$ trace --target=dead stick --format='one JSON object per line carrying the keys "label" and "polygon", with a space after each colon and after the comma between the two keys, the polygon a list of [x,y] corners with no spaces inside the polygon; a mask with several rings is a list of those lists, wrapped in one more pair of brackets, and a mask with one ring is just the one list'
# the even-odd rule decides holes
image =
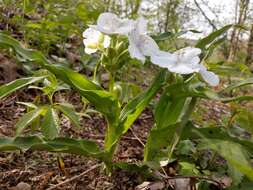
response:
{"label": "dead stick", "polygon": [[145,145],[140,138],[136,135],[132,129],[131,127],[130,130],[138,142],[144,147],[145,147]]}
{"label": "dead stick", "polygon": [[57,188],[63,185],[71,182],[79,178],[93,170],[99,167],[100,166],[102,165],[100,164],[99,164],[92,166],[92,167],[80,174],[64,181],[49,188],[46,190],[52,190]]}

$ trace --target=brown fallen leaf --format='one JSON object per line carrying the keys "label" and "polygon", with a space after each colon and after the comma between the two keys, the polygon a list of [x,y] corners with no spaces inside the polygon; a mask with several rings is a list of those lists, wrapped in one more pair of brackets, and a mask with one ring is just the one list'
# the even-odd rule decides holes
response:
{"label": "brown fallen leaf", "polygon": [[156,182],[144,182],[136,187],[135,189],[138,190],[161,190],[165,188],[165,183],[160,181]]}

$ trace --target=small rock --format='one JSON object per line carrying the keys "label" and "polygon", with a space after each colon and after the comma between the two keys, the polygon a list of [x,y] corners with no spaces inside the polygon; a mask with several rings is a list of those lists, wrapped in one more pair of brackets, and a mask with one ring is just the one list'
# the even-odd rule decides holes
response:
{"label": "small rock", "polygon": [[16,186],[11,188],[11,190],[31,190],[31,185],[28,184],[23,182],[21,182]]}

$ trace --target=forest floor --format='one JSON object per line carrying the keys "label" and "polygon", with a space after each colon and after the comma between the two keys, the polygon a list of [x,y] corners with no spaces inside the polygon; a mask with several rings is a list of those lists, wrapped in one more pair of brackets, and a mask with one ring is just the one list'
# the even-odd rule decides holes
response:
{"label": "forest floor", "polygon": [[[7,189],[16,190],[30,189],[41,190],[49,188],[58,185],[55,189],[67,190],[82,189],[92,190],[113,189],[117,190],[134,189],[143,182],[142,176],[136,173],[119,170],[114,171],[111,176],[106,175],[101,166],[94,168],[99,162],[95,160],[75,155],[50,153],[46,152],[32,151],[21,152],[21,151],[0,153],[0,189],[3,190]],[[130,163],[139,163],[143,158],[143,151],[145,142],[148,134],[154,123],[152,112],[147,108],[136,121],[128,132],[121,138],[115,158],[116,162],[122,161]],[[33,89],[24,89],[16,92],[4,99],[0,101],[0,136],[6,136],[11,137],[15,135],[15,124],[20,116],[26,112],[25,106],[15,103],[21,101],[26,102],[33,101],[39,92]],[[104,135],[106,128],[106,124],[103,118],[98,114],[92,114],[91,119],[87,118],[83,118],[81,122],[82,129],[78,130],[75,129],[66,118],[61,117],[61,136],[88,139],[94,141],[103,146]],[[227,105],[215,102],[203,102],[206,112],[204,116],[204,120],[219,120],[223,113],[227,113],[228,107]],[[64,99],[73,104],[78,109],[80,109],[80,97],[75,92],[65,94]],[[64,167],[59,167],[59,157],[63,159]],[[63,182],[70,179],[74,180],[59,186]],[[5,82],[6,76],[2,76],[1,84]],[[174,169],[172,165],[169,169],[173,174]],[[63,97],[56,94],[56,99]],[[16,73],[10,80],[19,75]],[[28,128],[24,133],[30,133]]]}

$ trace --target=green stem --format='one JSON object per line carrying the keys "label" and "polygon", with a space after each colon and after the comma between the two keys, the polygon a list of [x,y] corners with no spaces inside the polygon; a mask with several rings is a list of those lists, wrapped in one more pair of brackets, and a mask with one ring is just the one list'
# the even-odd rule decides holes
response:
{"label": "green stem", "polygon": [[114,80],[115,78],[114,73],[110,72],[109,75],[110,79],[109,77],[109,92],[113,92],[114,83],[115,81]]}
{"label": "green stem", "polygon": [[97,76],[97,73],[100,66],[101,61],[99,61],[96,65],[94,70],[93,77],[93,81],[97,81],[97,78],[96,80]]}
{"label": "green stem", "polygon": [[193,97],[190,102],[188,108],[182,118],[180,124],[179,123],[176,131],[172,142],[173,142],[170,149],[168,156],[169,159],[173,158],[172,157],[172,155],[179,141],[183,130],[189,119],[191,115],[194,110],[195,106],[197,102],[197,98],[195,97]]}

